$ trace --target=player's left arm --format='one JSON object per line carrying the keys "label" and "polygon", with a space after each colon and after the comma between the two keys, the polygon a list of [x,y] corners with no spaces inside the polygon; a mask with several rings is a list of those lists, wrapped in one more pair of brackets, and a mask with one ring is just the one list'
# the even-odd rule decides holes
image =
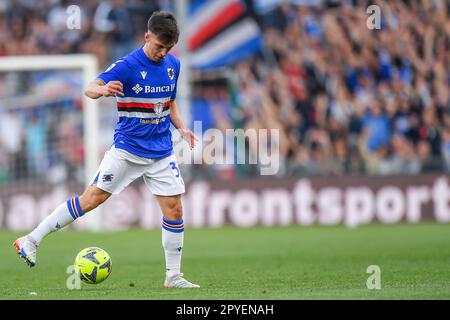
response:
{"label": "player's left arm", "polygon": [[170,116],[171,122],[175,128],[179,131],[182,136],[188,143],[191,149],[195,146],[195,141],[198,140],[190,129],[186,128],[181,117],[176,101],[177,100],[172,100],[170,110]]}

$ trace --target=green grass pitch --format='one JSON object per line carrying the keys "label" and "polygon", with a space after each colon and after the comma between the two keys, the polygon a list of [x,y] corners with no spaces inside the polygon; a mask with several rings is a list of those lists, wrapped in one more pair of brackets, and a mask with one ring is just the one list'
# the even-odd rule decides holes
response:
{"label": "green grass pitch", "polygon": [[[376,224],[350,229],[343,226],[283,227],[242,229],[231,227],[216,229],[186,229],[182,265],[182,270],[188,280],[201,285],[200,289],[184,290],[163,288],[164,262],[160,230],[133,230],[103,233],[64,231],[52,234],[43,241],[38,252],[37,266],[31,270],[20,259],[11,244],[20,233],[0,231],[0,299],[178,299],[182,300],[209,299],[213,300],[244,299],[450,299],[450,224],[423,223],[414,225],[382,225]],[[113,265],[111,275],[105,282],[95,285],[82,284],[81,290],[68,290],[66,284],[69,275],[66,270],[80,250],[89,246],[97,246],[106,250],[111,256]],[[367,279],[372,275],[366,271],[369,265],[378,265],[381,271],[381,289],[369,290],[366,285]]]}

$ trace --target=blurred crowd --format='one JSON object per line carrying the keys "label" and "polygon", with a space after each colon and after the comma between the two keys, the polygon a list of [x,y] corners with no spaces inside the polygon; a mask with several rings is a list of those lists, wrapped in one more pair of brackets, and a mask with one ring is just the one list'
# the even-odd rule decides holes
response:
{"label": "blurred crowd", "polygon": [[[193,120],[203,120],[206,128],[279,129],[279,145],[281,164],[280,176],[369,174],[374,175],[412,174],[450,171],[450,3],[443,0],[417,1],[308,1],[314,5],[302,5],[300,1],[283,1],[270,12],[251,14],[261,27],[264,39],[264,48],[262,52],[219,73],[226,78],[220,82],[213,72],[194,72],[192,76]],[[82,9],[81,30],[67,30],[67,7],[73,2],[62,0],[15,0],[0,3],[0,56],[89,52],[97,55],[101,67],[134,49],[141,41],[144,25],[153,10],[170,8],[170,1],[119,0],[103,1],[75,1]],[[79,101],[74,98],[57,102],[41,103],[36,110],[0,108],[0,182],[41,173],[58,163],[65,167],[65,174],[54,173],[55,180],[82,169],[83,152],[81,135],[82,121],[75,111],[79,108]],[[253,166],[199,166],[209,176],[226,178],[251,175],[257,172]],[[369,4],[377,4],[381,9],[380,29],[370,29],[366,26],[369,14],[365,11]],[[0,97],[15,94],[6,87],[5,75],[0,75]],[[48,142],[44,132],[55,134],[58,148]],[[68,138],[71,131],[63,128],[78,128],[79,136]],[[248,140],[249,153],[256,152],[258,145]],[[64,138],[74,143],[68,150],[64,150]],[[5,132],[21,138],[5,139]],[[64,111],[40,112],[59,109]]]}
{"label": "blurred crowd", "polygon": [[12,0],[0,2],[0,56],[5,55],[63,54],[68,53],[94,53],[98,58],[99,64],[103,66],[131,51],[136,47],[137,42],[141,42],[145,28],[147,20],[153,11],[166,7],[168,2],[163,0],[108,0],[104,1],[96,0]]}
{"label": "blurred crowd", "polygon": [[[228,91],[229,108],[234,111],[226,118],[225,128],[235,123],[234,127],[251,128],[276,128],[280,133],[281,175],[310,174],[338,175],[361,174],[377,175],[414,174],[432,172],[450,172],[450,3],[446,1],[335,1],[327,6],[298,6],[285,3],[273,11],[257,18],[264,31],[265,46],[263,54],[238,64],[233,70],[235,89]],[[209,97],[213,118],[219,127],[224,122],[223,111],[223,88],[198,89],[200,97]],[[366,23],[369,16],[365,9],[375,2],[381,9],[380,29],[369,29]]]}
{"label": "blurred crowd", "polygon": [[64,183],[70,181],[84,182],[84,151],[82,135],[82,127],[81,99],[68,97],[29,108],[20,109],[15,111],[10,109],[6,110],[0,110],[0,183],[10,181],[18,181],[30,179],[37,180],[44,178],[48,182],[55,184]]}
{"label": "blurred crowd", "polygon": [[[365,10],[369,2],[360,1],[365,4],[355,8],[345,5],[333,9],[319,10],[305,6],[295,7],[286,6],[281,9],[287,23],[279,28],[271,28],[266,31],[266,42],[268,53],[274,57],[276,67],[270,71],[261,63],[241,66],[238,70],[242,85],[247,87],[264,86],[268,89],[262,91],[261,102],[269,113],[261,119],[276,119],[272,125],[284,129],[285,135],[283,150],[284,157],[293,160],[294,165],[309,173],[322,173],[415,174],[425,171],[450,171],[450,16],[450,3],[445,1],[377,1],[382,13],[380,31],[367,28],[368,15]],[[254,78],[245,76],[247,71],[255,68]],[[246,91],[252,96],[251,90],[244,90],[243,97],[247,96]]]}

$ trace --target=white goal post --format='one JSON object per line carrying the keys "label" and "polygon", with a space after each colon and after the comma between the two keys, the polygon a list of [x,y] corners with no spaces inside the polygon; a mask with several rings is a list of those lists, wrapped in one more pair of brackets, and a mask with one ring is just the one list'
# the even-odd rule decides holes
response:
{"label": "white goal post", "polygon": [[[0,72],[36,71],[45,70],[60,70],[77,69],[82,71],[82,80],[83,88],[85,88],[89,82],[95,79],[98,74],[98,64],[96,56],[91,54],[69,54],[65,55],[47,55],[25,56],[18,56],[0,57]],[[85,150],[84,156],[85,174],[85,178],[86,186],[94,175],[99,164],[99,119],[98,102],[85,96],[83,92],[79,92],[82,96],[83,110],[83,121],[84,129],[83,142]],[[101,229],[101,221],[100,217],[101,213],[97,207],[94,220],[93,218],[90,226],[93,230],[97,230]]]}

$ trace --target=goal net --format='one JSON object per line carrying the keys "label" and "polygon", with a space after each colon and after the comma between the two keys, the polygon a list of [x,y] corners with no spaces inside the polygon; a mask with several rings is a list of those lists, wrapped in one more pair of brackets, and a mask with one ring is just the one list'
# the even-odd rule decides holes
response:
{"label": "goal net", "polygon": [[[0,58],[0,228],[15,230],[29,230],[33,228],[57,206],[71,196],[80,193],[95,173],[102,151],[99,145],[99,114],[97,101],[84,97],[83,90],[89,82],[97,76],[98,68],[95,56],[84,54],[71,55],[4,57]],[[75,228],[101,229],[99,209],[96,213],[73,224]]]}

